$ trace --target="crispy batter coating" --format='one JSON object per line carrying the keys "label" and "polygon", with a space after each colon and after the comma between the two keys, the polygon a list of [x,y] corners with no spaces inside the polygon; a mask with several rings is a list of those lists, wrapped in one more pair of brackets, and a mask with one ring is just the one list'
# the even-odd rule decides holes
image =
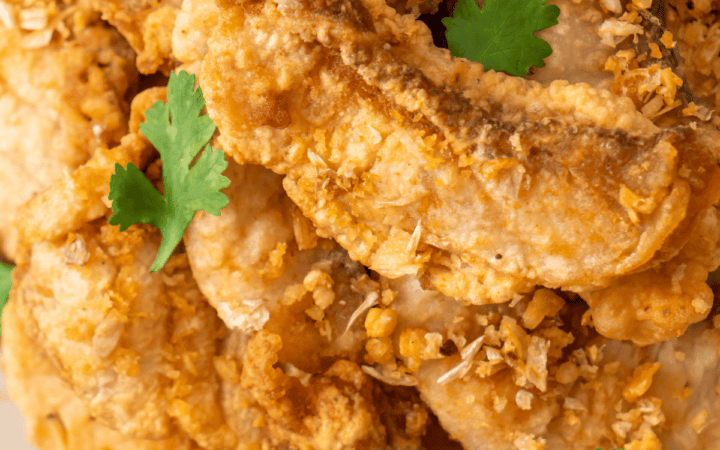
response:
{"label": "crispy batter coating", "polygon": [[10,230],[15,233],[18,251],[15,256],[16,262],[22,264],[28,257],[28,253],[32,244],[40,241],[59,239],[88,222],[104,216],[110,210],[110,203],[107,197],[109,193],[109,180],[115,170],[114,165],[118,163],[124,166],[131,162],[139,167],[145,167],[154,151],[153,147],[139,131],[139,125],[144,119],[144,113],[156,101],[166,101],[165,88],[154,88],[143,91],[133,99],[129,127],[130,132],[121,139],[120,145],[111,149],[100,148],[95,151],[89,161],[70,174],[57,180],[46,190],[35,196],[18,209],[15,219]]}
{"label": "crispy batter coating", "polygon": [[240,383],[240,378],[242,371],[242,358],[251,335],[235,330],[230,330],[223,345],[222,354],[216,359],[215,364],[221,383],[221,400],[227,423],[236,435],[240,437],[237,450],[253,450],[263,446],[270,447],[270,439],[267,428],[267,412],[255,399],[251,391],[242,387]]}
{"label": "crispy batter coating", "polygon": [[[409,410],[397,414],[382,410],[384,427],[380,427],[376,406],[393,404],[392,394],[372,387],[366,376],[359,368],[361,346],[366,337],[362,318],[369,307],[383,301],[380,284],[368,278],[362,267],[348,259],[344,251],[316,235],[314,229],[283,193],[280,176],[260,166],[242,165],[230,161],[226,174],[232,183],[225,191],[231,201],[218,217],[199,212],[185,236],[186,247],[197,282],[228,326],[234,329],[226,341],[224,354],[216,364],[223,381],[223,403],[229,424],[236,434],[245,436],[244,445],[281,445],[285,443],[302,448],[383,448],[381,442],[392,442],[400,448],[422,448],[420,438],[425,431],[428,414],[419,401],[405,401]],[[325,384],[321,380],[334,376],[344,377],[364,386],[359,394]]]}
{"label": "crispy batter coating", "polygon": [[93,224],[71,233],[64,242],[41,242],[33,245],[29,261],[18,269],[14,301],[27,333],[34,337],[62,376],[86,404],[91,415],[126,435],[142,438],[167,438],[179,428],[195,439],[205,449],[223,449],[234,445],[236,438],[225,424],[217,398],[219,386],[213,363],[222,329],[213,309],[205,302],[191,277],[188,264],[180,255],[168,264],[163,273],[149,274],[149,268],[159,247],[159,236],[145,227],[136,227],[121,233],[113,226]]}
{"label": "crispy batter coating", "polygon": [[[222,357],[217,360],[216,365],[223,382],[223,402],[228,423],[238,436],[243,436],[237,450],[261,448],[354,448],[359,449],[379,447],[397,450],[417,450],[443,447],[425,447],[420,438],[425,434],[429,414],[416,392],[407,388],[402,390],[388,386],[381,386],[361,373],[355,364],[345,360],[335,364],[328,371],[313,376],[290,365],[279,363],[280,354],[268,353],[266,347],[260,344],[269,340],[278,348],[278,335],[262,332],[255,337],[236,330],[228,335]],[[271,371],[266,364],[275,358],[284,370]],[[288,388],[285,395],[277,398],[272,393],[282,389]],[[384,434],[388,436],[383,446],[377,440]],[[254,342],[248,350],[248,345],[251,338]],[[378,419],[382,422],[383,428],[378,426]],[[326,427],[318,430],[318,424]]]}
{"label": "crispy batter coating", "polygon": [[338,358],[322,375],[311,378],[304,383],[299,379],[288,375],[280,369],[272,367],[278,360],[277,353],[283,345],[279,336],[263,330],[257,333],[249,342],[242,357],[243,363],[241,382],[242,388],[249,389],[256,401],[267,410],[267,431],[275,445],[287,443],[297,448],[307,447],[319,450],[370,449],[385,449],[385,432],[372,403],[372,385],[356,363]]}
{"label": "crispy batter coating", "polygon": [[[121,137],[126,134],[129,109],[125,95],[134,95],[138,76],[134,63],[134,52],[118,32],[105,24],[83,2],[63,5],[61,10],[52,2],[41,2],[32,8],[10,8],[8,17],[37,17],[33,23],[27,18],[9,29],[0,25],[0,150],[0,231],[0,254],[11,259],[17,258],[17,236],[10,226],[19,207],[31,198],[87,161],[97,147],[111,147],[119,144]],[[36,39],[42,34],[46,40]]]}
{"label": "crispy batter coating", "polygon": [[[21,215],[25,249],[15,270],[14,299],[27,334],[40,345],[61,376],[85,404],[92,417],[128,436],[142,438],[165,439],[174,433],[191,437],[203,448],[219,450],[235,446],[238,439],[225,422],[219,398],[220,386],[213,363],[225,328],[196,286],[185,255],[174,256],[162,273],[149,274],[149,268],[159,245],[159,233],[146,226],[135,226],[122,233],[108,224],[107,188],[115,164],[132,162],[143,168],[151,153],[151,146],[137,132],[143,113],[154,100],[164,99],[164,89],[151,89],[135,98],[129,134],[123,138],[120,146],[111,150],[99,149],[89,162],[26,204]],[[52,217],[44,219],[39,212],[47,210],[49,205],[57,205]]]}
{"label": "crispy batter coating", "polygon": [[[160,389],[150,389],[152,384],[159,384],[153,369],[148,376],[136,377],[142,369],[143,375],[149,371],[143,366],[155,366],[160,361],[140,359],[139,352],[144,347],[154,348],[148,355],[159,355],[161,340],[148,332],[164,322],[168,308],[153,301],[160,295],[161,277],[147,275],[146,264],[159,244],[157,238],[143,245],[143,234],[137,233],[124,243],[119,240],[120,236],[113,236],[116,246],[109,239],[110,227],[105,226],[105,237],[97,227],[68,236],[67,242],[55,244],[44,241],[33,245],[29,262],[19,279],[15,289],[18,312],[28,333],[43,344],[44,350],[73,388],[91,407],[90,412],[112,426],[122,425],[120,431],[141,437],[158,438],[168,433],[170,420],[155,408],[168,406],[161,403]],[[112,253],[119,254],[127,265],[122,275],[120,263],[113,263]],[[153,317],[151,320],[131,322],[127,316],[131,314]]]}
{"label": "crispy batter coating", "polygon": [[[604,448],[647,449],[673,448],[684,449],[716,449],[718,435],[710,419],[720,408],[720,329],[708,321],[695,325],[682,337],[643,348],[599,336],[586,322],[586,307],[577,301],[567,303],[550,290],[542,289],[509,305],[467,306],[438,292],[421,289],[417,279],[404,277],[390,283],[396,294],[389,307],[398,313],[397,326],[392,338],[396,343],[393,363],[374,366],[379,371],[401,371],[413,378],[423,399],[437,416],[445,429],[467,449],[528,449],[551,448],[573,449]],[[414,334],[415,344],[408,346],[403,340],[409,334]],[[554,303],[552,311],[537,307]],[[447,319],[446,311],[455,311],[454,319]]]}
{"label": "crispy batter coating", "polygon": [[136,65],[141,74],[150,74],[159,71],[167,75],[180,64],[200,61],[207,51],[207,41],[216,24],[217,8],[212,0],[153,0],[149,1],[137,0],[128,1],[122,0],[91,0],[94,7],[102,12],[102,17],[115,27],[128,41],[137,54]]}
{"label": "crispy batter coating", "polygon": [[213,0],[183,0],[181,8],[177,15],[172,33],[172,51],[175,58],[184,64],[202,61],[208,50],[207,42],[217,23],[218,9]]}
{"label": "crispy batter coating", "polygon": [[[282,189],[279,176],[259,166],[240,166],[230,159],[225,175],[231,179],[231,185],[223,191],[231,202],[218,217],[200,211],[189,227],[185,242],[195,276],[201,288],[228,326],[246,331],[260,330],[269,317],[269,309],[275,309],[279,307],[286,288],[301,281],[318,258],[313,259],[310,251],[293,257],[299,250],[295,244],[292,223],[292,204]],[[268,307],[263,305],[264,297],[272,300],[277,306]]]}
{"label": "crispy batter coating", "polygon": [[[618,339],[630,339],[638,345],[646,345],[682,336],[689,324],[697,322],[706,317],[713,304],[714,296],[706,281],[709,272],[715,270],[720,262],[720,226],[717,209],[711,206],[700,213],[690,234],[690,239],[677,256],[657,267],[622,277],[608,287],[581,295],[592,308],[593,324],[603,336]],[[626,306],[628,301],[632,302],[630,307]]]}
{"label": "crispy batter coating", "polygon": [[[628,92],[643,85],[629,70],[599,75],[597,67],[613,50],[599,41],[623,38],[600,30],[624,9],[620,1],[551,0],[563,8],[559,26],[543,33],[556,51],[535,78],[547,82],[555,76],[605,87],[610,80],[623,98],[585,84],[538,83],[488,71],[433,46],[430,32],[416,17],[437,10],[440,0],[84,0],[62,2],[10,0],[0,7],[0,107],[10,111],[0,125],[13,138],[0,143],[0,158],[26,163],[39,155],[53,177],[24,187],[35,196],[7,198],[11,218],[0,217],[0,245],[17,263],[11,300],[4,314],[2,343],[9,392],[28,419],[30,437],[40,449],[86,450],[420,450],[424,449],[515,450],[622,448],[626,450],[720,450],[720,319],[716,297],[704,280],[720,263],[720,201],[719,134],[710,124],[664,127],[673,120],[645,107],[653,101]],[[136,225],[123,232],[107,224],[109,179],[116,163],[135,163],[162,192],[161,161],[138,129],[153,101],[166,100],[164,88],[149,88],[135,95],[134,49],[137,67],[148,87],[178,69],[196,74],[218,131],[212,143],[228,151],[229,204],[218,217],[199,211],[186,232],[183,243],[161,272],[148,273],[161,237],[151,226]],[[689,32],[707,29],[706,20],[678,39],[708,47],[716,30],[699,40]],[[698,11],[708,11],[715,2],[696,1]],[[628,12],[649,2],[638,0],[623,6]]]}
{"label": "crispy batter coating", "polygon": [[230,159],[225,175],[231,179],[231,185],[224,190],[230,202],[218,217],[200,211],[189,227],[185,237],[187,252],[198,285],[228,327],[248,333],[265,328],[283,339],[283,349],[280,353],[280,359],[310,373],[318,372],[323,356],[339,356],[356,360],[365,334],[359,321],[346,330],[351,316],[368,295],[361,285],[372,283],[361,265],[349,259],[345,251],[332,242],[318,237],[312,225],[289,200],[282,189],[281,177],[260,166],[239,165]]}
{"label": "crispy batter coating", "polygon": [[283,175],[285,191],[323,235],[334,238],[354,259],[391,278],[413,273],[449,296],[477,304],[502,302],[537,285],[586,292],[605,286],[624,274],[657,266],[675,255],[686,242],[699,214],[720,197],[720,172],[715,161],[716,139],[699,130],[680,128],[660,131],[627,100],[582,84],[551,83],[548,87],[493,72],[484,73],[480,65],[452,58],[447,51],[433,46],[428,28],[378,1],[321,3],[270,1],[257,3],[221,3],[221,19],[203,64],[203,85],[209,112],[221,131],[220,143],[238,161],[262,164]]}
{"label": "crispy batter coating", "polygon": [[172,35],[176,17],[181,7],[182,0],[91,0],[93,7],[102,12],[102,18],[107,21],[125,37],[137,54],[136,65],[140,73],[149,74],[159,71],[168,74],[177,64],[172,54]]}
{"label": "crispy batter coating", "polygon": [[11,302],[3,311],[3,371],[7,380],[8,390],[14,402],[25,416],[28,439],[37,447],[44,450],[199,450],[198,446],[186,436],[178,434],[163,440],[133,439],[99,422],[91,415],[88,407],[81,397],[66,385],[58,370],[44,352],[40,351],[41,345],[26,333],[22,319],[18,316],[15,302]]}

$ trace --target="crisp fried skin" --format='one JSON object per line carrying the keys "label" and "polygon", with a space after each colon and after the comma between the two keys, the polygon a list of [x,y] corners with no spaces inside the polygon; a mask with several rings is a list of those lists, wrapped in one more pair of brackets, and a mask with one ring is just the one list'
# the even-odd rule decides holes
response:
{"label": "crisp fried skin", "polygon": [[[149,264],[154,260],[160,241],[159,233],[147,225],[134,226],[122,233],[108,224],[107,188],[116,163],[145,166],[153,148],[137,132],[144,112],[155,100],[164,100],[166,90],[154,88],[135,97],[130,125],[131,131],[116,149],[98,149],[90,161],[25,205],[17,222],[23,232],[23,251],[15,269],[14,300],[26,331],[47,355],[63,378],[85,403],[89,413],[104,424],[130,437],[164,439],[172,434],[187,435],[205,449],[220,450],[235,446],[238,439],[226,423],[219,400],[220,386],[214,363],[225,329],[215,312],[202,296],[193,279],[185,255],[174,256],[160,273],[149,274]],[[54,216],[43,218],[49,204]]]}
{"label": "crisp fried skin", "polygon": [[115,27],[128,41],[137,54],[136,65],[141,74],[151,74],[159,70],[166,75],[183,63],[199,62],[207,51],[207,41],[216,24],[217,8],[212,0],[156,0],[148,1],[134,0],[130,1],[120,0],[91,0],[93,6],[103,13],[102,17]]}
{"label": "crisp fried skin", "polygon": [[185,237],[186,250],[198,285],[228,327],[248,333],[265,328],[279,335],[284,342],[280,356],[282,363],[290,363],[309,373],[319,371],[322,357],[337,356],[357,360],[365,334],[358,321],[345,332],[350,316],[365,298],[363,291],[354,286],[367,275],[363,267],[347,257],[347,253],[333,242],[318,237],[312,225],[289,200],[282,189],[281,177],[260,166],[239,165],[230,159],[226,174],[232,182],[224,191],[231,202],[217,217],[200,211],[189,227]]}
{"label": "crisp fried skin", "polygon": [[319,450],[370,449],[385,449],[385,432],[372,403],[372,384],[356,363],[339,359],[321,375],[310,379],[306,384],[273,366],[278,360],[277,353],[283,345],[279,336],[263,330],[257,333],[249,342],[242,357],[243,365],[241,380],[242,389],[249,389],[256,401],[267,410],[267,431],[275,445],[287,444],[296,448],[311,448]]}
{"label": "crisp fried skin", "polygon": [[14,300],[3,310],[3,372],[6,378],[8,390],[13,400],[25,417],[28,439],[37,447],[44,450],[199,450],[198,446],[186,436],[176,434],[167,439],[159,440],[133,439],[99,422],[91,415],[88,407],[81,397],[67,386],[59,371],[41,349],[41,345],[30,337],[25,330],[23,322],[16,312],[17,308]]}
{"label": "crisp fried skin", "polygon": [[167,75],[178,63],[172,55],[172,35],[176,17],[181,7],[182,0],[152,0],[148,1],[140,0],[91,0],[93,7],[102,12],[102,17],[118,30],[127,40],[137,54],[136,65],[140,73],[151,74],[159,70]]}
{"label": "crisp fried skin", "polygon": [[[690,234],[690,239],[677,256],[657,267],[622,277],[608,287],[581,295],[592,308],[593,324],[602,335],[616,339],[629,339],[639,345],[646,345],[682,336],[688,325],[699,321],[706,317],[713,304],[713,293],[706,282],[709,272],[715,270],[720,262],[720,222],[716,207],[710,207],[700,213]],[[627,301],[632,301],[632,308],[627,306]]]}
{"label": "crisp fried skin", "polygon": [[156,439],[168,437],[179,429],[191,436],[204,448],[218,450],[231,447],[237,439],[225,424],[217,398],[219,384],[213,365],[219,335],[223,330],[213,309],[205,302],[191,277],[188,264],[179,256],[168,264],[163,273],[149,274],[149,268],[159,247],[159,234],[144,227],[134,227],[122,233],[114,227],[95,223],[69,234],[64,242],[41,242],[33,245],[28,263],[18,268],[14,301],[27,333],[34,338],[58,369],[59,373],[85,402],[91,415],[128,436]]}
{"label": "crisp fried skin", "polygon": [[268,1],[257,3],[221,3],[221,19],[203,64],[203,86],[210,114],[219,127],[221,144],[237,161],[259,163],[286,175],[283,184],[289,196],[316,225],[319,233],[334,238],[352,257],[389,278],[415,273],[444,293],[477,304],[501,302],[538,284],[583,292],[607,285],[623,274],[660,264],[678,251],[690,236],[675,231],[692,229],[699,212],[717,201],[720,172],[702,132],[683,128],[660,131],[627,100],[586,86],[558,82],[545,86],[491,72],[483,73],[480,65],[451,58],[448,51],[434,47],[427,28],[378,1],[321,3]]}
{"label": "crisp fried skin", "polygon": [[[0,255],[13,259],[17,257],[17,233],[10,226],[19,207],[32,197],[88,160],[96,148],[117,146],[122,136],[126,134],[129,109],[125,96],[134,94],[138,77],[134,64],[134,52],[118,32],[100,21],[83,3],[63,5],[60,14],[70,18],[59,22],[52,15],[59,7],[52,2],[42,2],[33,9],[17,9],[17,13],[45,10],[49,21],[66,33],[55,32],[57,37],[46,42],[31,45],[29,39],[33,35],[17,29],[0,28],[0,155]],[[53,31],[49,26],[36,32]]]}
{"label": "crisp fried skin", "polygon": [[142,92],[133,99],[129,125],[129,133],[123,136],[119,145],[111,149],[98,148],[88,162],[72,172],[69,176],[58,179],[48,188],[31,199],[18,209],[15,219],[10,228],[18,247],[15,253],[16,262],[22,264],[28,257],[28,253],[32,244],[45,240],[59,239],[88,222],[104,216],[110,209],[110,203],[108,199],[110,177],[115,171],[115,164],[119,162],[124,168],[129,162],[143,168],[148,162],[154,150],[152,146],[143,135],[139,133],[139,124],[145,120],[144,113],[156,101],[166,101],[165,88],[153,88]]}

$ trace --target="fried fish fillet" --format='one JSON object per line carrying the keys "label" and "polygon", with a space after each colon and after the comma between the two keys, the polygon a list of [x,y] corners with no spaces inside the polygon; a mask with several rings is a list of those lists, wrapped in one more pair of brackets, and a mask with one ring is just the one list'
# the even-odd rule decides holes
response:
{"label": "fried fish fillet", "polygon": [[548,86],[483,70],[481,65],[451,57],[448,51],[434,47],[429,30],[410,15],[401,15],[380,0],[322,2],[269,0],[261,2],[220,2],[221,17],[203,64],[202,84],[210,114],[221,132],[220,143],[237,161],[261,164],[285,176],[283,183],[289,196],[315,225],[319,235],[334,238],[355,259],[389,278],[412,274],[454,298],[477,304],[503,302],[538,285],[585,293],[606,286],[625,274],[653,268],[673,257],[683,248],[698,217],[720,198],[720,171],[716,164],[717,138],[689,127],[660,130],[637,111],[630,100],[581,84],[554,82]]}
{"label": "fried fish fillet", "polygon": [[91,415],[88,407],[81,397],[66,384],[59,371],[43,351],[40,344],[29,336],[19,315],[15,303],[11,302],[3,311],[3,371],[7,381],[9,394],[25,418],[28,440],[40,449],[47,450],[199,450],[198,446],[185,435],[176,434],[167,439],[160,440],[133,439],[99,422]]}
{"label": "fried fish fillet", "polygon": [[720,316],[692,326],[682,337],[642,348],[633,344],[603,337],[585,323],[586,306],[576,300],[567,302],[548,289],[540,289],[509,305],[465,305],[436,291],[422,289],[417,278],[407,276],[389,282],[396,298],[388,307],[397,313],[397,325],[392,335],[395,365],[414,378],[422,398],[437,416],[444,428],[468,450],[535,448],[572,449],[607,448],[646,449],[675,448],[685,450],[718,448],[718,434],[712,418],[720,408]]}
{"label": "fried fish fillet", "polygon": [[206,449],[221,450],[234,446],[238,440],[225,423],[218,397],[220,385],[212,363],[224,331],[215,312],[202,297],[194,282],[186,260],[181,254],[170,262],[163,273],[149,274],[149,268],[159,247],[159,235],[142,227],[121,233],[114,227],[95,222],[71,233],[64,242],[52,243],[45,241],[33,244],[28,264],[18,266],[13,299],[25,330],[55,365],[60,375],[85,403],[90,414],[104,424],[132,438],[166,439],[175,433],[186,434]]}
{"label": "fried fish fillet", "polygon": [[167,74],[178,64],[172,54],[172,34],[176,17],[181,7],[182,0],[153,0],[149,1],[137,0],[128,1],[112,0],[91,0],[94,8],[102,12],[102,17],[120,32],[127,40],[137,54],[136,65],[141,74],[151,74],[159,70]]}
{"label": "fried fish fillet", "polygon": [[145,120],[144,113],[154,102],[167,100],[165,88],[153,88],[143,91],[134,97],[131,107],[130,119],[127,125],[130,132],[120,139],[120,144],[110,149],[100,147],[96,149],[90,159],[70,174],[54,181],[48,188],[33,197],[18,209],[11,228],[16,233],[17,249],[15,259],[18,264],[23,264],[29,257],[30,248],[34,243],[64,238],[69,233],[80,228],[86,223],[99,218],[108,213],[111,204],[108,198],[110,177],[114,172],[116,163],[126,166],[129,162],[139,167],[145,167],[153,154],[154,148],[139,131],[139,124]]}
{"label": "fried fish fillet", "polygon": [[7,28],[0,23],[0,155],[0,254],[13,260],[17,255],[17,232],[11,225],[20,206],[56,181],[86,162],[97,147],[114,147],[127,132],[129,109],[126,96],[133,95],[137,87],[138,74],[134,66],[134,52],[118,32],[100,21],[98,15],[82,2],[69,2],[59,5],[50,1],[36,3],[32,8],[10,8],[9,17],[36,17],[35,32],[22,29],[32,24],[21,22]]}
{"label": "fried fish fillet", "polygon": [[102,17],[115,27],[128,41],[137,54],[136,65],[141,74],[151,74],[159,70],[167,75],[179,65],[200,60],[207,50],[207,40],[216,23],[217,8],[212,0],[157,0],[149,1],[91,0],[94,8],[102,12]]}
{"label": "fried fish fillet", "polygon": [[329,240],[318,238],[311,224],[284,193],[280,176],[260,166],[239,165],[230,159],[225,173],[232,182],[224,191],[229,197],[229,204],[218,217],[200,211],[192,222],[185,236],[186,250],[198,285],[228,327],[248,334],[263,329],[276,334],[282,339],[283,347],[279,354],[281,363],[289,363],[309,373],[320,370],[322,358],[337,357],[358,360],[365,334],[359,321],[350,322],[351,316],[368,295],[360,286],[371,283],[364,268],[350,259],[341,247]]}
{"label": "fried fish fillet", "polygon": [[[106,202],[108,181],[116,162],[145,167],[151,154],[148,142],[137,132],[143,111],[155,100],[164,99],[164,89],[154,88],[135,97],[130,132],[114,150],[98,149],[90,161],[28,202],[22,209],[17,225],[25,231],[11,301],[23,331],[52,366],[52,373],[64,381],[89,417],[131,442],[144,443],[146,439],[189,441],[206,450],[244,449],[261,442],[279,448],[286,443],[332,449],[383,448],[387,436],[376,408],[374,384],[358,367],[363,332],[357,323],[344,340],[338,338],[363,296],[351,286],[356,278],[369,279],[362,266],[348,259],[346,252],[330,242],[310,238],[311,224],[296,233],[292,224],[285,221],[295,208],[283,193],[279,177],[265,168],[233,165],[233,205],[218,222],[199,221],[195,246],[204,244],[203,233],[226,226],[225,238],[242,240],[245,225],[275,248],[277,239],[288,241],[287,266],[274,267],[278,260],[271,257],[264,278],[246,252],[238,255],[244,290],[267,301],[269,322],[248,348],[237,349],[230,340],[221,350],[226,330],[211,305],[206,303],[194,280],[185,253],[173,256],[161,274],[148,272],[159,245],[159,233],[146,225],[133,226],[122,233],[106,223],[110,211]],[[232,273],[197,256],[198,277],[210,292],[214,282],[226,299],[231,297],[221,276]],[[267,249],[251,237],[241,249],[255,252],[263,264]],[[253,205],[266,212],[267,220],[242,210]],[[277,357],[284,371],[266,370]],[[44,217],[49,205],[54,205],[59,217]],[[283,396],[288,390],[302,397]],[[236,380],[232,367],[243,375]],[[311,386],[303,385],[307,373]],[[299,251],[298,244],[312,248]]]}
{"label": "fried fish fillet", "polygon": [[157,252],[160,235],[149,227],[139,226],[122,233],[106,223],[110,210],[107,199],[110,177],[117,163],[145,167],[153,149],[138,132],[143,113],[154,101],[164,99],[166,90],[154,88],[135,96],[129,127],[131,131],[115,149],[98,149],[87,163],[25,204],[19,213],[16,224],[21,233],[22,251],[17,261],[12,303],[16,305],[25,331],[54,364],[58,374],[85,403],[89,414],[107,426],[133,438],[168,439],[172,433],[185,434],[204,448],[218,450],[234,446],[238,439],[225,423],[219,400],[219,382],[213,363],[224,328],[214,311],[203,298],[193,279],[186,259],[170,261],[164,273],[149,274],[149,264]]}

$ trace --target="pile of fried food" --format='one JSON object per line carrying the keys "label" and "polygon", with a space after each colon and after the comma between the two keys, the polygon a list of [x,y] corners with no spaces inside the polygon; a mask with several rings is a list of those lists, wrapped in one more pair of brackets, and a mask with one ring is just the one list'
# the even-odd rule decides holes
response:
{"label": "pile of fried food", "polygon": [[[1,0],[0,9],[0,253],[15,264],[13,287],[2,321],[3,367],[10,395],[26,418],[28,438],[41,450],[520,449],[720,450],[720,304],[706,280],[720,262],[720,132],[720,1],[552,0],[561,10],[559,24],[540,34],[554,47],[545,67],[524,79],[490,71],[434,45],[430,29],[417,17],[438,10],[438,0]],[[123,232],[110,225],[109,180],[116,164],[134,163],[162,190],[162,167],[156,151],[139,131],[146,109],[164,97],[168,74],[181,69],[195,75],[218,131],[212,143],[227,153],[230,203],[220,216],[198,213],[163,271],[149,273],[161,236],[152,226],[135,225]]]}

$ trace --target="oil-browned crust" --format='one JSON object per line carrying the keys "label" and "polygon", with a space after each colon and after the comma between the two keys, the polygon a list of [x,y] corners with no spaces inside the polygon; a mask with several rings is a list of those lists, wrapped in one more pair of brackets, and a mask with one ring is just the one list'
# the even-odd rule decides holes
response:
{"label": "oil-browned crust", "polygon": [[[221,19],[203,67],[203,86],[211,116],[219,126],[222,146],[239,162],[260,163],[286,176],[283,184],[290,197],[317,226],[319,235],[335,238],[356,259],[390,278],[413,273],[447,294],[475,303],[501,302],[538,284],[584,292],[607,285],[622,275],[658,265],[679,252],[697,215],[717,200],[720,174],[714,156],[716,143],[693,128],[658,129],[625,98],[581,84],[553,83],[547,86],[482,70],[481,65],[451,57],[447,51],[433,46],[428,28],[378,1],[269,1],[257,3],[221,3]],[[372,17],[372,28],[363,18]]]}

